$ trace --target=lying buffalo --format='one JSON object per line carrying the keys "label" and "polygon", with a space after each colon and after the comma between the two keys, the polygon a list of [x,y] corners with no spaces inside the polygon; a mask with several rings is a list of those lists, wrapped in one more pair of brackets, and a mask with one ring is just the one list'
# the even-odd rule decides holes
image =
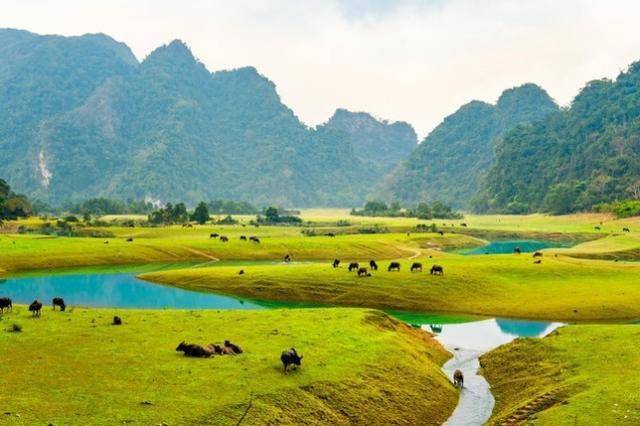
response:
{"label": "lying buffalo", "polygon": [[370,277],[371,275],[365,267],[360,267],[357,272],[359,278],[360,277]]}
{"label": "lying buffalo", "polygon": [[358,271],[359,266],[358,262],[351,262],[348,267],[348,271],[351,272],[354,270]]}
{"label": "lying buffalo", "polygon": [[210,357],[215,353],[211,347],[205,347],[195,344],[188,344],[183,341],[180,343],[176,349],[176,351],[183,351],[185,356],[206,358]]}
{"label": "lying buffalo", "polygon": [[411,266],[410,270],[411,272],[418,271],[422,272],[423,268],[422,263],[416,262],[414,262]]}
{"label": "lying buffalo", "polygon": [[283,364],[285,374],[291,365],[295,367],[301,365],[301,361],[303,357],[302,355],[298,355],[295,347],[287,350],[283,351],[280,358]]}
{"label": "lying buffalo", "polygon": [[439,265],[433,265],[430,270],[430,274],[433,275],[443,275],[443,267]]}
{"label": "lying buffalo", "polygon": [[536,251],[533,255],[534,258],[540,257],[544,257],[543,256],[542,252]]}
{"label": "lying buffalo", "polygon": [[400,270],[400,263],[398,262],[391,262],[388,267],[388,270],[389,272],[394,270],[399,272]]}

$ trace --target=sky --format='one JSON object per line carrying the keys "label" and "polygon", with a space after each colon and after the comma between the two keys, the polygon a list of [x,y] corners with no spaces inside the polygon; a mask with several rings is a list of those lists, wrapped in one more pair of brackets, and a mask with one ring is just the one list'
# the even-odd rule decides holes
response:
{"label": "sky", "polygon": [[141,60],[158,46],[179,38],[188,44],[196,57],[212,71],[252,65],[274,82],[283,101],[307,124],[312,126],[327,121],[337,108],[368,112],[379,118],[406,121],[415,127],[421,138],[461,105],[475,99],[494,103],[503,90],[528,82],[539,84],[561,105],[568,105],[585,83],[596,78],[613,78],[640,57],[640,0],[484,0],[228,0],[0,0],[0,27],[24,29],[43,34],[75,35],[103,32],[127,44]]}

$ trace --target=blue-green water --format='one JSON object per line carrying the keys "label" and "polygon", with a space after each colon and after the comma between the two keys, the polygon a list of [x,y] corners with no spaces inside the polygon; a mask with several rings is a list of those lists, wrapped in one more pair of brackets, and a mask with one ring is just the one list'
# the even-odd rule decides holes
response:
{"label": "blue-green water", "polygon": [[501,254],[514,253],[515,248],[520,248],[522,253],[527,253],[551,247],[552,245],[547,242],[532,240],[512,240],[510,241],[495,241],[485,246],[457,251],[460,254],[470,255],[491,254]]}
{"label": "blue-green water", "polygon": [[[136,278],[135,273],[110,272],[106,273],[78,273],[74,274],[28,275],[0,280],[0,297],[9,297],[17,304],[28,304],[37,299],[47,304],[55,297],[62,297],[68,306],[125,308],[136,309],[262,309],[288,307],[316,307],[320,305],[281,302],[275,303],[251,301],[213,293],[192,291],[148,282]],[[389,312],[389,314],[401,320],[442,336],[461,333],[464,339],[479,338],[481,342],[507,341],[515,337],[529,337],[541,334],[551,323],[547,322],[525,321],[506,319],[493,319],[451,314],[440,314]]]}
{"label": "blue-green water", "polygon": [[133,273],[115,273],[93,274],[66,274],[10,278],[0,281],[0,297],[10,297],[14,303],[29,304],[36,298],[46,304],[54,297],[63,297],[68,306],[133,308],[160,309],[164,308],[185,309],[263,309],[263,307],[255,303],[217,294],[191,291],[169,286],[160,285],[137,279]]}

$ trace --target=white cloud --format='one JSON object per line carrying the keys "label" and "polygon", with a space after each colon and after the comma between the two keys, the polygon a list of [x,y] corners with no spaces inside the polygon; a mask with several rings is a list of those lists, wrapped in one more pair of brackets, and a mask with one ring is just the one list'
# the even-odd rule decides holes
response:
{"label": "white cloud", "polygon": [[284,101],[307,123],[315,124],[326,120],[337,107],[368,111],[380,117],[410,121],[422,136],[459,106],[472,99],[495,101],[503,89],[529,81],[540,84],[560,103],[567,104],[587,80],[602,77],[613,77],[630,62],[640,58],[640,39],[637,35],[637,24],[640,20],[640,2],[629,0],[500,0],[488,1],[458,0],[328,0],[216,1],[194,0],[56,0],[1,0],[0,26],[28,29],[35,32],[71,35],[89,32],[104,32],[127,43],[141,59],[154,48],[175,38],[182,38],[211,71],[253,64],[275,82]]}

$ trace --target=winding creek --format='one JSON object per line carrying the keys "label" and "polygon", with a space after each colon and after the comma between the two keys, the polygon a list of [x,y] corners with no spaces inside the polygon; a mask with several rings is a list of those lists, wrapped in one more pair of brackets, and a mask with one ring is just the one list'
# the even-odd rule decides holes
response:
{"label": "winding creek", "polygon": [[[69,306],[126,308],[135,309],[267,309],[269,304],[210,293],[197,292],[148,282],[136,278],[135,273],[74,273],[14,277],[0,280],[0,296],[12,297],[14,303],[27,304],[36,299],[48,301],[57,296],[62,296]],[[446,424],[453,425],[482,425],[490,416],[495,403],[486,380],[477,374],[481,355],[518,337],[538,337],[546,335],[562,324],[557,323],[500,319],[482,319],[448,315],[418,315],[390,312],[390,314],[436,335],[437,339],[454,355],[443,367],[443,371],[450,379],[456,369],[462,370],[465,378],[465,385],[461,392],[459,404]],[[301,305],[291,303],[292,307]]]}

